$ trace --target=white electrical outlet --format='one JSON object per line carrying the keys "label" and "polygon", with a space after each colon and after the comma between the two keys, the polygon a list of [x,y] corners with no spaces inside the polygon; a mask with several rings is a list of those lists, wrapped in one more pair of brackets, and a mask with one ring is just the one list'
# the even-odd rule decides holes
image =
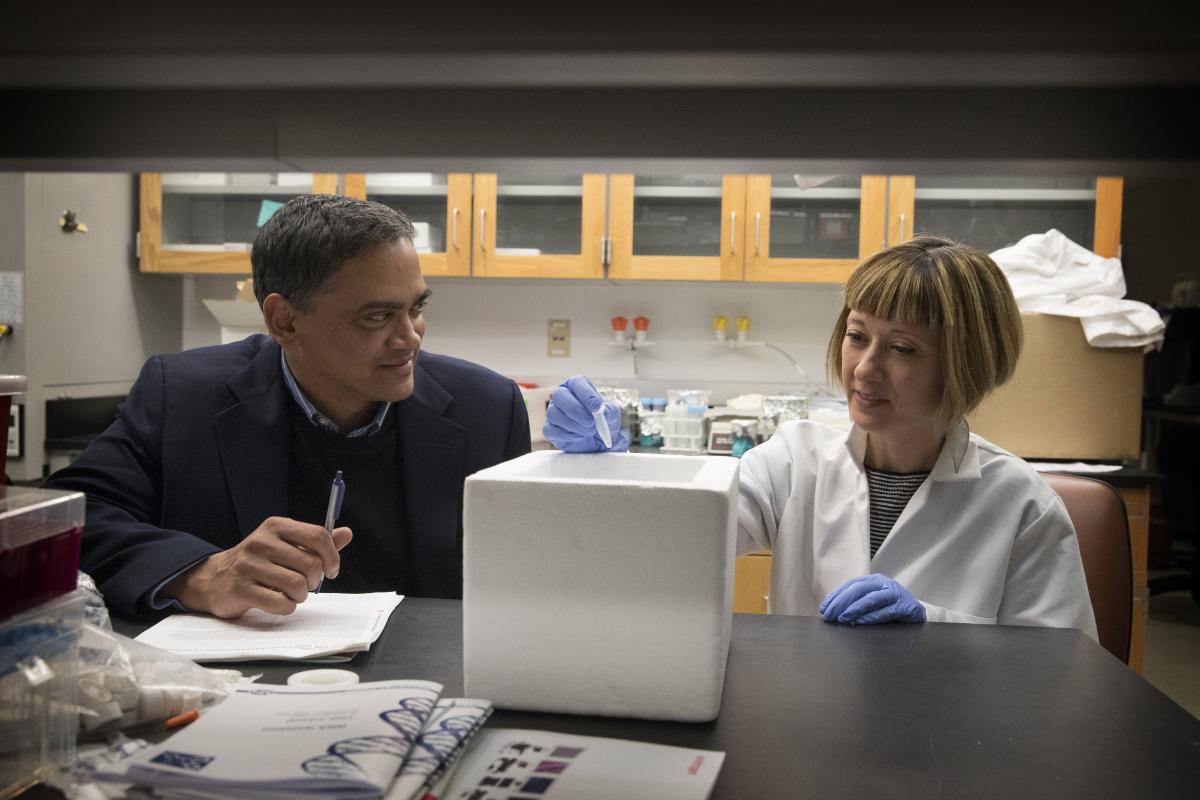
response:
{"label": "white electrical outlet", "polygon": [[556,320],[552,319],[548,321],[547,336],[547,356],[552,357],[570,357],[570,320]]}

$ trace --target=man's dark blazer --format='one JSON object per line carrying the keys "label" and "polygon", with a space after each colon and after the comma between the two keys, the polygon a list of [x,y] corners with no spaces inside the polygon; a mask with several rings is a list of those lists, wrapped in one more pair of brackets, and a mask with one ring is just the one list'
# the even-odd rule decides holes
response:
{"label": "man's dark blazer", "polygon": [[[267,336],[257,335],[236,343],[153,357],[144,366],[116,420],[81,456],[47,480],[47,488],[80,490],[88,495],[81,568],[95,578],[110,608],[129,614],[149,614],[148,593],[164,580],[207,555],[235,545],[270,516],[287,516],[291,397],[282,375],[279,346]],[[463,360],[421,352],[414,368],[414,395],[396,405],[406,533],[411,539],[417,585],[414,595],[459,598],[462,590],[462,499],[467,475],[530,451],[529,420],[518,388],[510,379]]]}

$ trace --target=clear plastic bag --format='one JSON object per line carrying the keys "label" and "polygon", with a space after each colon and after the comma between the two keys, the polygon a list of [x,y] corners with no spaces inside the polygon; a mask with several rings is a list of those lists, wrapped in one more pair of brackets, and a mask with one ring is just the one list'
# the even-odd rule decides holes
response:
{"label": "clear plastic bag", "polygon": [[214,705],[227,697],[230,685],[242,681],[242,674],[235,670],[209,670],[188,659],[142,643],[113,631],[102,598],[90,578],[80,572],[80,587],[88,596],[85,602],[85,617],[79,649],[78,691],[77,700],[81,730],[87,734],[104,734],[170,718],[188,711]]}

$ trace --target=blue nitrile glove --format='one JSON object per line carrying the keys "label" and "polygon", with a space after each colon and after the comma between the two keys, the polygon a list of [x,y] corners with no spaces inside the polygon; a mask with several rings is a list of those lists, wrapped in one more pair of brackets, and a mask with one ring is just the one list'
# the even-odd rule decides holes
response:
{"label": "blue nitrile glove", "polygon": [[[604,400],[589,380],[580,374],[569,378],[554,390],[546,414],[546,421],[543,428],[543,435],[561,451],[575,453],[601,452],[606,450],[614,452],[626,451],[629,446],[629,437],[620,427],[621,415],[620,410],[614,402]],[[612,442],[611,448],[606,448],[597,430],[594,412],[602,409]]]}
{"label": "blue nitrile glove", "polygon": [[847,581],[824,598],[818,609],[824,621],[848,624],[870,624],[882,622],[926,622],[925,607],[900,583],[883,574],[876,573]]}

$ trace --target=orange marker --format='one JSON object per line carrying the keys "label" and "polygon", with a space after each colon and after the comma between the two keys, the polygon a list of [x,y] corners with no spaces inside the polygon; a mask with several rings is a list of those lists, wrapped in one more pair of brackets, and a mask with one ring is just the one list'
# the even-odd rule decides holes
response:
{"label": "orange marker", "polygon": [[190,710],[169,719],[165,722],[165,728],[172,729],[182,727],[198,719],[199,715],[199,710],[194,708]]}

